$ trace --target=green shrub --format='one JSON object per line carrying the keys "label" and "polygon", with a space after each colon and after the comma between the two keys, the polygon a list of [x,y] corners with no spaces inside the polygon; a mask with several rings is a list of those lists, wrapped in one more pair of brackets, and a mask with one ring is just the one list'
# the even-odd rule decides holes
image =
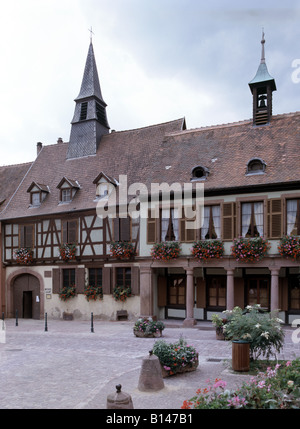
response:
{"label": "green shrub", "polygon": [[258,359],[260,356],[264,356],[268,359],[277,352],[279,353],[283,346],[284,338],[284,333],[280,325],[281,320],[269,313],[262,310],[258,304],[254,306],[247,306],[245,310],[243,310],[239,307],[235,307],[232,311],[226,311],[228,320],[228,323],[223,328],[227,339],[232,340],[245,340],[250,342],[250,358],[253,360]]}

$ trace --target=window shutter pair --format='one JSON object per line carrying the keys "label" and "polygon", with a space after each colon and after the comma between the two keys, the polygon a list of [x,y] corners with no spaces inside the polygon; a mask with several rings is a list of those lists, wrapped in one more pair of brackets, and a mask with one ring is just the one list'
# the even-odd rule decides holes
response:
{"label": "window shutter pair", "polygon": [[70,220],[68,221],[63,221],[62,224],[62,241],[64,244],[69,243],[73,243],[77,242],[77,220]]}
{"label": "window shutter pair", "polygon": [[[62,287],[62,272],[63,268],[54,268],[52,271],[52,292],[57,295],[60,291]],[[76,292],[82,294],[84,293],[85,283],[85,268],[76,268],[76,273],[75,282]]]}
{"label": "window shutter pair", "polygon": [[19,247],[23,247],[32,248],[34,247],[34,226],[32,225],[21,225],[19,228]]}
{"label": "window shutter pair", "polygon": [[114,240],[117,241],[129,241],[131,240],[130,227],[130,218],[128,217],[126,218],[115,218],[113,223],[114,227]]}

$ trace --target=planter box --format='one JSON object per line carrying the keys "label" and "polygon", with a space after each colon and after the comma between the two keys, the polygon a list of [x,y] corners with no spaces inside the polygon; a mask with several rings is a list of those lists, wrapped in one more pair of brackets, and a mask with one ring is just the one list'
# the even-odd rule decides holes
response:
{"label": "planter box", "polygon": [[135,336],[141,338],[160,338],[162,335],[162,331],[157,332],[153,333],[147,333],[142,331],[134,330],[133,331]]}
{"label": "planter box", "polygon": [[199,364],[198,355],[197,356],[197,360],[191,364],[188,365],[183,367],[179,367],[176,371],[175,373],[171,371],[165,370],[161,364],[162,371],[162,375],[164,379],[165,378],[171,376],[188,372],[191,372],[196,370]]}
{"label": "planter box", "polygon": [[248,372],[250,368],[250,346],[249,342],[243,341],[233,341],[232,344],[232,369],[235,371],[244,372]]}
{"label": "planter box", "polygon": [[216,339],[219,340],[225,340],[225,338],[224,333],[220,333],[216,332]]}

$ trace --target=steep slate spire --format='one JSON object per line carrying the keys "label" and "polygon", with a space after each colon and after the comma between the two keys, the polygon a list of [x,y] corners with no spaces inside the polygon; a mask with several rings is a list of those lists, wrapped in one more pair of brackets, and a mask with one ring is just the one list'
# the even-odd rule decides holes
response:
{"label": "steep slate spire", "polygon": [[94,53],[92,40],[90,44],[81,86],[79,94],[75,100],[76,105],[73,119],[71,123],[71,131],[68,150],[67,154],[67,158],[76,158],[95,154],[102,136],[109,133],[109,127],[106,114],[106,104],[103,99],[101,91],[97,68]]}
{"label": "steep slate spire", "polygon": [[249,82],[249,86],[251,91],[253,95],[253,121],[254,125],[262,125],[266,124],[270,121],[272,114],[272,92],[276,90],[276,86],[274,78],[269,74],[265,60],[265,51],[264,47],[265,41],[263,31],[262,36],[261,45],[262,43],[261,61],[256,74],[254,78]]}

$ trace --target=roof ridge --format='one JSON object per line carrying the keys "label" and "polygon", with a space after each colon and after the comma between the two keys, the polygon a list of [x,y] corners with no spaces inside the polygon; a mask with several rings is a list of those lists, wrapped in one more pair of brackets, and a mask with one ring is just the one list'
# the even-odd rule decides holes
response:
{"label": "roof ridge", "polygon": [[[185,134],[200,131],[215,129],[223,128],[227,128],[244,124],[251,123],[252,125],[252,119],[244,119],[246,120],[237,121],[230,123],[211,125],[194,128],[168,133],[165,135],[167,136]],[[275,114],[277,115],[272,115],[272,119],[279,119],[282,117],[292,116],[296,115],[300,115],[300,111],[296,111],[296,112],[285,113]]]}
{"label": "roof ridge", "polygon": [[35,161],[28,161],[28,162],[13,164],[8,164],[0,165],[0,168],[11,167],[15,167],[28,165],[33,163]]}
{"label": "roof ridge", "polygon": [[169,121],[156,124],[149,125],[142,127],[135,128],[131,129],[118,131],[114,130],[112,130],[110,134],[106,134],[108,135],[116,133],[122,133],[134,131],[140,130],[148,128],[153,128],[158,126],[165,125],[181,121],[183,125],[185,118],[183,117],[175,120],[171,120]]}

